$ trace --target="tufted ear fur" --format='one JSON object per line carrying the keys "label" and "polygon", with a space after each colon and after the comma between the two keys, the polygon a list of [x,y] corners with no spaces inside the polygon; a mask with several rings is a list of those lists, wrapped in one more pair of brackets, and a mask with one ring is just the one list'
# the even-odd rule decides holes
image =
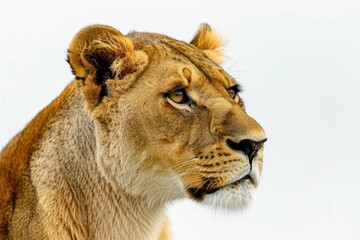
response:
{"label": "tufted ear fur", "polygon": [[225,44],[226,43],[223,38],[216,33],[211,28],[208,24],[204,23],[205,24],[201,24],[195,36],[191,42],[190,43],[194,45],[203,51],[207,57],[213,61],[218,64],[222,64],[222,59],[225,55],[221,49]]}
{"label": "tufted ear fur", "polygon": [[147,61],[147,57],[143,52],[135,51],[132,40],[124,36],[117,30],[111,27],[102,25],[94,25],[83,29],[75,36],[70,45],[68,52],[68,61],[77,80],[83,80],[84,87],[83,88],[84,95],[91,110],[97,106],[101,102],[104,97],[109,95],[108,87],[106,83],[107,79],[124,79],[127,75],[137,72]]}

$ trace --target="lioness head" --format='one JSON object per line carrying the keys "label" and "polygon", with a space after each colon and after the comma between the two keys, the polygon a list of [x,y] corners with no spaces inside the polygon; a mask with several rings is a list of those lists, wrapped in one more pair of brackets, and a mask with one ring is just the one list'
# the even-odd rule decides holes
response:
{"label": "lioness head", "polygon": [[76,77],[80,83],[89,114],[95,121],[95,129],[97,137],[97,163],[103,175],[115,189],[119,189],[147,201],[150,205],[168,202],[186,196],[198,202],[228,209],[239,209],[247,205],[251,197],[253,189],[258,185],[263,163],[263,144],[266,140],[264,131],[256,121],[246,114],[244,105],[239,94],[240,90],[235,80],[218,65],[222,53],[219,49],[223,41],[205,24],[200,27],[190,44],[157,34],[132,32],[125,37],[117,30],[107,26],[91,26],[82,30],[76,35],[69,48],[69,62]]}

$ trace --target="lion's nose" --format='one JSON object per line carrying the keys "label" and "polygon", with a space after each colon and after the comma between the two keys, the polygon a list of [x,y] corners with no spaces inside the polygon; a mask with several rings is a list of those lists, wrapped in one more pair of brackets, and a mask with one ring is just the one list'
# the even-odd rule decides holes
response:
{"label": "lion's nose", "polygon": [[266,137],[265,139],[264,139],[260,141],[255,141],[248,139],[241,140],[239,143],[235,142],[229,139],[227,141],[228,146],[232,149],[236,151],[242,151],[245,155],[249,156],[248,157],[251,165],[253,159],[256,155],[258,150],[262,147],[263,143],[267,141]]}

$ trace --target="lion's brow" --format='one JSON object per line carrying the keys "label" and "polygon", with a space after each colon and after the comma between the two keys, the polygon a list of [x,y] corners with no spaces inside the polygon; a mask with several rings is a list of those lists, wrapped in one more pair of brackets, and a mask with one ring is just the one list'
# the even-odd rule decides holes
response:
{"label": "lion's brow", "polygon": [[[218,65],[212,62],[210,64],[210,60],[204,55],[201,55],[201,54],[185,44],[180,42],[178,43],[177,44],[174,40],[162,38],[158,40],[160,40],[162,44],[163,44],[170,49],[185,58],[191,63],[204,75],[207,80],[211,83],[211,80],[216,79],[221,81],[222,79],[226,79],[228,86],[230,81],[232,82],[236,82],[232,77],[227,74],[225,74],[225,71],[221,69]],[[209,72],[208,70],[209,69],[213,69],[215,68],[219,71],[213,71]],[[186,52],[189,52],[190,50],[190,54],[186,54]],[[214,67],[209,66],[214,64]],[[208,69],[204,69],[207,67]],[[203,60],[206,59],[205,61]]]}

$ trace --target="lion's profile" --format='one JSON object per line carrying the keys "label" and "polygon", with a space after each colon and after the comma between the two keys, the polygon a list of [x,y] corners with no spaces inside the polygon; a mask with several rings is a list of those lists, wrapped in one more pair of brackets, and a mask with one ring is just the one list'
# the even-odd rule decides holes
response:
{"label": "lion's profile", "polygon": [[76,79],[69,84],[59,97],[37,115],[0,153],[0,239],[111,239],[164,240],[170,238],[164,205],[176,199],[188,197],[200,203],[228,209],[241,209],[250,202],[253,189],[257,186],[262,169],[262,156],[265,134],[259,124],[245,113],[243,103],[238,94],[239,88],[234,79],[218,66],[222,41],[205,23],[199,29],[190,44],[158,34],[133,32],[125,36],[117,30],[107,26],[97,25],[85,28],[74,37],[68,52],[68,59]]}

